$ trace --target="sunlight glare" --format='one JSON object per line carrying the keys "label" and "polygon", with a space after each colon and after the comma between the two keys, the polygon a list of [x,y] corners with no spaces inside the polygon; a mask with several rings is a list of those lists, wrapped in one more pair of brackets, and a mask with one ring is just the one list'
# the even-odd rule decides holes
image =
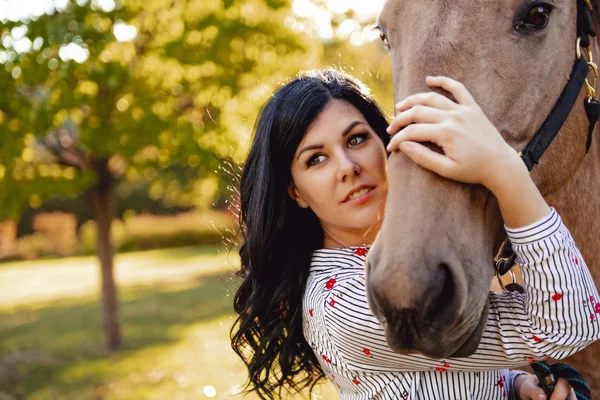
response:
{"label": "sunlight glare", "polygon": [[[356,46],[360,46],[366,41],[376,40],[378,36],[371,35],[361,29],[359,22],[363,24],[370,24],[374,25],[378,14],[383,6],[385,0],[325,0],[325,7],[317,5],[314,0],[293,0],[292,9],[297,16],[311,20],[318,35],[322,40],[331,40],[334,35],[339,39],[344,40],[349,39],[352,44]],[[349,11],[353,11],[353,19],[345,19],[333,33],[332,20],[335,16],[343,15]]]}
{"label": "sunlight glare", "polygon": [[62,60],[66,62],[67,61],[73,60],[79,63],[83,63],[88,59],[89,55],[89,51],[88,49],[77,44],[72,42],[67,45],[62,45],[59,50],[59,55]]}
{"label": "sunlight glare", "polygon": [[126,24],[121,21],[117,21],[113,26],[113,33],[119,42],[124,42],[131,41],[135,39],[137,35],[137,30],[135,26]]}
{"label": "sunlight glare", "polygon": [[67,5],[69,0],[2,0],[2,7],[0,7],[0,21],[15,21],[29,19],[34,19],[45,14],[52,14],[55,10],[62,11]]}
{"label": "sunlight glare", "polygon": [[217,393],[215,388],[211,385],[208,385],[203,388],[203,392],[205,395],[206,396],[210,398],[215,397]]}

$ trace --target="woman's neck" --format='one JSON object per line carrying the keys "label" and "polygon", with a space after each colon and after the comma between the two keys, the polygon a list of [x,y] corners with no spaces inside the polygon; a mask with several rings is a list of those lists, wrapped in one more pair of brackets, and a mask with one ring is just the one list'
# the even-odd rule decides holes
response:
{"label": "woman's neck", "polygon": [[373,243],[382,224],[380,222],[367,230],[355,231],[350,230],[344,231],[335,231],[324,229],[324,240],[323,247],[326,248],[350,247]]}

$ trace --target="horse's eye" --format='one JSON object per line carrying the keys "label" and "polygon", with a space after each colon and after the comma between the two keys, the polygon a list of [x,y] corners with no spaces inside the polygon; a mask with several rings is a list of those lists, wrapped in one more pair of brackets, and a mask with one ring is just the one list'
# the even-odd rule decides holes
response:
{"label": "horse's eye", "polygon": [[548,24],[552,10],[551,6],[543,4],[539,4],[530,8],[525,17],[520,25],[528,28],[537,29],[541,29],[545,28]]}
{"label": "horse's eye", "polygon": [[380,33],[380,37],[381,39],[388,49],[390,49],[389,41],[388,40],[386,35],[381,30]]}

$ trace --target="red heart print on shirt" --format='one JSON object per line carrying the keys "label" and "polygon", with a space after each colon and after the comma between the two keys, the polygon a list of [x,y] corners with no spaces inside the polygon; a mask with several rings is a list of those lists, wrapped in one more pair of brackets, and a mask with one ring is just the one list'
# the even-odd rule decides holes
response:
{"label": "red heart print on shirt", "polygon": [[557,293],[553,295],[552,298],[553,301],[558,301],[562,299],[562,295],[563,294]]}
{"label": "red heart print on shirt", "polygon": [[326,282],[326,289],[328,290],[332,290],[334,287],[336,283],[336,281],[333,277]]}
{"label": "red heart print on shirt", "polygon": [[363,256],[366,255],[367,251],[366,248],[360,247],[359,247],[355,250],[355,254],[359,256]]}

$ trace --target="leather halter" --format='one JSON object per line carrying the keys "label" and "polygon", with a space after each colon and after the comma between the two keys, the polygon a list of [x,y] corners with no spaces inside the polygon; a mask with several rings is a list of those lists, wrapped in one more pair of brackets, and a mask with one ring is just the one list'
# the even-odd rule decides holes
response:
{"label": "leather halter", "polygon": [[[577,55],[568,81],[551,112],[525,148],[520,154],[530,172],[539,162],[542,156],[551,144],[562,127],[575,104],[583,86],[585,85],[587,93],[584,104],[589,123],[588,134],[586,145],[586,154],[591,146],[593,132],[600,115],[600,103],[596,98],[598,68],[592,58],[590,37],[597,37],[593,22],[592,13],[592,6],[589,0],[577,0],[577,42],[576,51]],[[522,293],[523,289],[517,282],[512,269],[516,261],[516,257],[509,240],[505,239],[499,249],[494,261],[497,279],[502,289],[506,291],[518,291]],[[499,277],[511,272],[513,282],[505,286]],[[594,74],[594,82],[592,86],[587,80],[587,76],[591,68]],[[587,49],[587,61],[581,54],[581,48]]]}
{"label": "leather halter", "polygon": [[[588,93],[584,104],[589,123],[588,136],[586,146],[586,154],[591,145],[593,131],[600,114],[600,103],[596,98],[596,83],[598,75],[598,68],[593,62],[591,48],[590,37],[596,37],[592,14],[592,6],[589,0],[577,0],[577,55],[568,81],[553,109],[539,129],[521,153],[523,160],[530,171],[534,168],[559,132],[575,104],[581,90],[585,83]],[[594,73],[594,85],[589,84],[586,79],[591,67]],[[581,55],[581,48],[587,48],[588,61]]]}

